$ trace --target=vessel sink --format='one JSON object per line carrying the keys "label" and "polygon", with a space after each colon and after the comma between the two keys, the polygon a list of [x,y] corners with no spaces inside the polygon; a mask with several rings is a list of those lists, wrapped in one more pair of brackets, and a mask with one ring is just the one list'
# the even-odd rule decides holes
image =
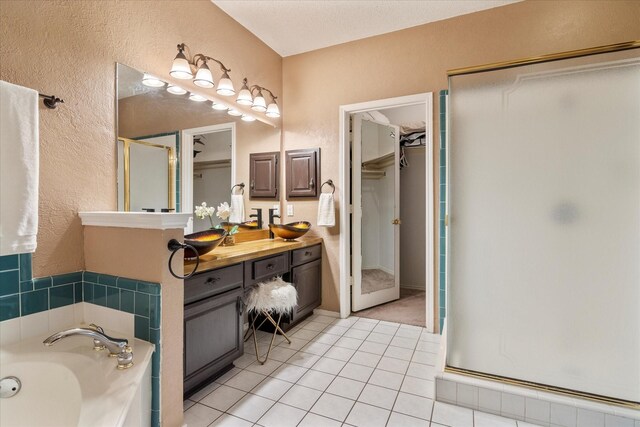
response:
{"label": "vessel sink", "polygon": [[258,227],[258,223],[255,219],[250,221],[246,221],[241,223],[223,222],[220,223],[221,226],[228,231],[232,228],[237,225],[240,229],[253,230],[257,229]]}
{"label": "vessel sink", "polygon": [[301,237],[308,232],[311,227],[310,223],[306,221],[299,221],[295,222],[286,224],[269,224],[269,228],[276,236],[281,238],[287,241],[291,241]]}
{"label": "vessel sink", "polygon": [[[217,247],[224,239],[227,235],[227,231],[223,229],[212,229],[186,235],[184,237],[184,243],[193,246],[196,250],[198,255],[202,255],[211,251]],[[191,259],[196,257],[196,254],[190,249],[186,247],[184,255],[185,259]]]}

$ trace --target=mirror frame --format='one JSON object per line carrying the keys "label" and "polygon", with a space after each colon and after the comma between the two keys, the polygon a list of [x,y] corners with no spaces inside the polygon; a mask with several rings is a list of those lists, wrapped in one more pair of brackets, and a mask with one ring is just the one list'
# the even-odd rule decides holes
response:
{"label": "mirror frame", "polygon": [[148,146],[148,147],[159,148],[167,150],[168,160],[168,204],[170,209],[175,209],[175,186],[174,182],[175,178],[176,162],[176,157],[174,148],[168,146],[152,143],[145,141],[131,139],[122,137],[118,137],[117,140],[123,143],[123,157],[124,179],[123,188],[124,186],[124,203],[123,210],[130,213],[130,152],[131,144],[138,144]]}

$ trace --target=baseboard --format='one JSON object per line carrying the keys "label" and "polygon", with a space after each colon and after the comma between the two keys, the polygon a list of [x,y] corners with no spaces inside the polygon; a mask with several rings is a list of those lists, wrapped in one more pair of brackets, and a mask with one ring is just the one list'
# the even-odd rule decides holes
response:
{"label": "baseboard", "polygon": [[400,288],[404,288],[408,289],[417,290],[426,291],[426,288],[421,286],[414,286],[410,285],[400,284]]}
{"label": "baseboard", "polygon": [[321,309],[314,309],[313,313],[319,315],[328,316],[326,317],[340,318],[340,314],[341,313],[332,311]]}

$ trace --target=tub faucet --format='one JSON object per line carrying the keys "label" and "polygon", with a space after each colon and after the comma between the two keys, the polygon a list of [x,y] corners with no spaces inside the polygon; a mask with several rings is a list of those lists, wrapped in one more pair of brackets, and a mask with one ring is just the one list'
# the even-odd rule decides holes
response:
{"label": "tub faucet", "polygon": [[258,229],[262,229],[263,224],[262,219],[262,209],[260,208],[251,208],[257,212],[254,214],[249,215],[250,218],[256,218],[258,225]]}
{"label": "tub faucet", "polygon": [[73,328],[58,332],[52,335],[43,341],[46,346],[50,346],[62,339],[72,336],[81,335],[93,338],[94,344],[99,343],[105,346],[110,352],[110,357],[116,357],[118,364],[117,369],[125,369],[133,366],[133,354],[131,348],[128,344],[128,340],[121,338],[113,338],[100,331],[102,328],[92,325],[94,328],[85,328],[81,327]]}

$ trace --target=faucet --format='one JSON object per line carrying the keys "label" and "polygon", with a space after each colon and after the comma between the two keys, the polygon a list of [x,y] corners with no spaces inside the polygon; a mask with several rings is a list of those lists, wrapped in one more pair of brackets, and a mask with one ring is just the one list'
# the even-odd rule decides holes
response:
{"label": "faucet", "polygon": [[[275,219],[276,218],[282,219],[281,218],[281,216],[277,214],[275,214],[275,211],[280,210],[275,208],[270,208],[269,211],[269,224],[273,224]],[[274,234],[271,230],[271,227],[269,230],[269,237],[270,239],[274,239],[275,235]]]}
{"label": "faucet", "polygon": [[117,357],[117,369],[126,369],[133,366],[133,353],[127,339],[119,338],[113,338],[105,334],[100,327],[92,324],[90,328],[77,327],[58,332],[52,335],[43,341],[46,346],[50,346],[60,340],[75,335],[87,336],[94,339],[94,349],[99,349],[97,344],[104,345],[110,352],[110,357]]}
{"label": "faucet", "polygon": [[262,209],[260,208],[251,208],[257,212],[254,214],[249,215],[250,218],[256,218],[257,220],[258,225],[258,229],[262,229],[263,224],[262,217]]}

